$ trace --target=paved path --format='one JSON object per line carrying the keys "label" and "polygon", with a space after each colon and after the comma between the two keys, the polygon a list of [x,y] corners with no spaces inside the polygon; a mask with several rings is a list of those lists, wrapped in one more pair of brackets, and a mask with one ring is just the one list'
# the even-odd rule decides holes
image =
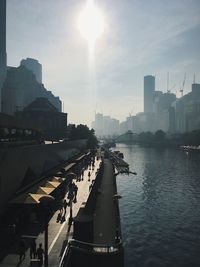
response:
{"label": "paved path", "polygon": [[113,167],[111,161],[107,159],[104,159],[104,171],[100,188],[101,192],[98,196],[97,201],[95,214],[94,219],[94,243],[99,244],[110,245],[114,245],[115,243],[115,238],[117,226],[116,213],[116,209],[117,209],[115,200],[114,202],[113,200],[113,196],[117,193],[116,185],[114,181],[116,179],[113,174]]}
{"label": "paved path", "polygon": [[[60,253],[63,246],[63,242],[67,239],[72,237],[73,229],[73,225],[70,230],[68,224],[69,212],[69,208],[67,208],[66,218],[65,222],[61,224],[56,222],[57,218],[58,212],[56,212],[49,223],[49,251],[48,249],[49,257],[49,267],[57,267],[60,259]],[[73,204],[73,216],[77,216],[76,215],[79,209],[82,204],[82,202],[86,202],[88,196],[89,190],[89,186],[91,182],[95,177],[95,173],[98,167],[99,167],[100,161],[96,161],[94,170],[89,170],[85,170],[84,175],[84,180],[76,183],[78,187],[77,202],[76,204]],[[29,249],[26,252],[26,257],[23,262],[19,263],[19,257],[16,253],[12,253],[8,254],[0,264],[0,267],[29,267],[30,264]],[[44,249],[44,233],[42,233],[36,238],[37,247],[39,243],[42,243]],[[31,229],[23,233],[24,239],[29,239],[33,234]],[[91,173],[90,182],[88,182],[88,171]],[[12,245],[16,247],[16,244]],[[12,251],[12,249],[9,250]]]}

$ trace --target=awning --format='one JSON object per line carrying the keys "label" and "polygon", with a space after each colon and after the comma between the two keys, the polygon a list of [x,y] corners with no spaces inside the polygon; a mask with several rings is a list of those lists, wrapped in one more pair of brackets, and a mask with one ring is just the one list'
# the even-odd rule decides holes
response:
{"label": "awning", "polygon": [[29,194],[25,194],[21,195],[10,201],[11,204],[39,204],[39,199],[42,197],[48,195],[46,194],[35,194],[27,193]]}
{"label": "awning", "polygon": [[61,183],[62,182],[48,181],[45,185],[45,187],[49,187],[52,188],[53,186],[54,189],[58,187]]}
{"label": "awning", "polygon": [[[25,203],[40,203],[40,201],[39,201],[41,197],[46,196],[46,194],[32,194],[30,192],[27,198],[27,202]],[[29,201],[31,202],[28,202]]]}
{"label": "awning", "polygon": [[38,192],[37,190],[37,194],[49,194],[53,192],[54,190],[54,188],[52,187],[39,187]]}
{"label": "awning", "polygon": [[78,162],[80,161],[83,160],[84,157],[85,159],[86,155],[83,155],[81,156],[74,161]]}
{"label": "awning", "polygon": [[64,168],[66,172],[70,170],[70,169],[76,165],[76,163],[71,163]]}
{"label": "awning", "polygon": [[39,204],[40,201],[39,200],[41,197],[49,195],[57,188],[66,180],[66,178],[56,177],[55,176],[45,181],[39,183],[41,184],[35,185],[27,191],[18,196],[10,201],[11,204]]}

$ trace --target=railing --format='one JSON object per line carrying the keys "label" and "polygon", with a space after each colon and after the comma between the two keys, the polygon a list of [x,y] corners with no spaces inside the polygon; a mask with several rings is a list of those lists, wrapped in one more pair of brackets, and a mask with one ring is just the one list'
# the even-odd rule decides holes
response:
{"label": "railing", "polygon": [[69,242],[68,244],[64,250],[64,251],[61,258],[59,265],[59,267],[64,267],[64,263],[65,265],[66,266],[67,266],[69,258],[70,251],[70,247]]}
{"label": "railing", "polygon": [[70,240],[69,240],[67,245],[64,251],[59,264],[59,267],[62,267],[67,266],[69,260],[70,252],[70,251],[72,248],[77,249],[89,254],[91,253],[96,254],[109,254],[116,253],[121,251],[123,247],[122,245],[122,241],[120,239],[118,244],[112,245],[108,244],[104,245],[105,244],[99,244],[89,243],[73,239],[72,239]]}

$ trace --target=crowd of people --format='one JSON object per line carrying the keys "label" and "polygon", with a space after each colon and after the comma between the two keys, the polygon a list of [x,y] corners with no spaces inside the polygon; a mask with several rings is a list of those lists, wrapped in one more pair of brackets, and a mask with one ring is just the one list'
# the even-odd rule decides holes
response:
{"label": "crowd of people", "polygon": [[[67,188],[65,192],[61,198],[58,208],[57,223],[61,223],[62,224],[65,220],[66,222],[66,216],[67,208],[68,206],[71,210],[72,208],[72,203],[76,203],[77,201],[77,197],[78,189],[77,182],[83,181],[84,179],[84,173],[87,168],[88,170],[88,174],[87,172],[88,180],[89,182],[93,171],[95,167],[95,157],[94,157],[86,164],[85,168],[82,168],[80,173],[81,174],[76,176],[76,179],[71,179],[67,185]],[[38,259],[40,265],[38,266],[43,266],[44,250],[42,246],[42,242],[41,244],[40,242],[38,248],[35,240],[34,238],[31,242],[30,247],[30,259]],[[19,261],[20,263],[24,260],[26,256],[26,252],[28,245],[27,245],[25,240],[22,238],[19,242]],[[90,191],[94,181],[95,180],[92,180],[92,182],[89,188]],[[12,233],[15,229],[13,231],[13,226],[12,224],[11,231]]]}

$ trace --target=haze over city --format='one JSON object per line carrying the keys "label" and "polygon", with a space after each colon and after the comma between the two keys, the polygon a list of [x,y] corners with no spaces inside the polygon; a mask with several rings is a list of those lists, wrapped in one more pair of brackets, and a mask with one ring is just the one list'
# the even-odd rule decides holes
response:
{"label": "haze over city", "polygon": [[8,66],[18,66],[22,58],[31,57],[36,59],[43,65],[43,82],[46,87],[61,98],[64,103],[64,111],[68,113],[69,122],[76,123],[84,123],[90,126],[96,111],[124,120],[131,111],[135,114],[143,110],[143,76],[150,74],[156,76],[156,90],[167,91],[167,72],[169,72],[169,89],[173,87],[173,92],[179,96],[179,91],[186,72],[185,93],[190,92],[194,74],[196,74],[196,82],[200,82],[200,55],[199,51],[200,43],[200,4],[199,0],[185,1],[181,0],[171,1],[134,1],[104,0],[95,2],[102,14],[105,25],[103,35],[96,41],[96,56],[95,69],[96,85],[92,93],[92,104],[88,100],[91,90],[89,66],[87,41],[81,35],[77,25],[79,15],[85,4],[85,1],[66,1],[62,0],[56,1],[50,0],[46,1],[34,0],[7,0],[7,44]]}
{"label": "haze over city", "polygon": [[200,0],[41,0],[0,0],[0,206],[0,267],[74,267],[108,267],[155,267],[195,267],[200,266],[199,248],[200,244],[200,167],[200,14]]}

